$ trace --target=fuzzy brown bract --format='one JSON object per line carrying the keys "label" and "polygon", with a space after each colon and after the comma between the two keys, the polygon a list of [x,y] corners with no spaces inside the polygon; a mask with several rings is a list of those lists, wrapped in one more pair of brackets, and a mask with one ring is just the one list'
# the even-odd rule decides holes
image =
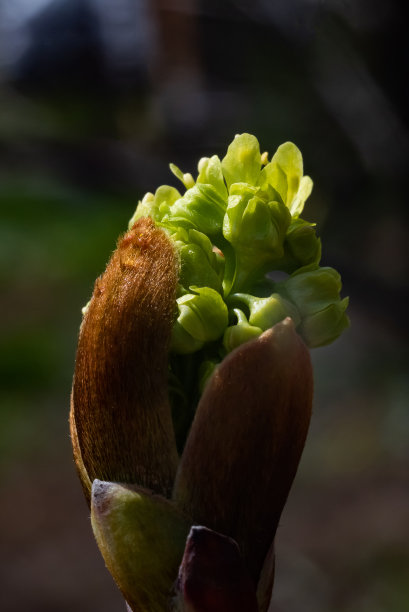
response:
{"label": "fuzzy brown bract", "polygon": [[174,316],[175,294],[179,270],[178,257],[171,242],[163,231],[155,226],[151,219],[144,218],[137,221],[131,230],[120,239],[104,273],[95,283],[94,291],[80,329],[71,402],[70,423],[76,463],[88,500],[90,499],[90,485],[95,478],[111,481],[135,483],[165,495],[170,495],[178,461],[167,389],[168,363],[168,348]]}

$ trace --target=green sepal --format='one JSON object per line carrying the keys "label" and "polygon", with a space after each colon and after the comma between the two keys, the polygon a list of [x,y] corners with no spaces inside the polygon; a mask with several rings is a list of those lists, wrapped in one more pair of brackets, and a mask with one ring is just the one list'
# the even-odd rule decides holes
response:
{"label": "green sepal", "polygon": [[176,580],[191,522],[168,500],[147,490],[128,485],[95,480],[92,487],[91,508],[91,521],[94,534],[106,564],[132,610],[139,611],[161,612],[169,608],[173,584]]}
{"label": "green sepal", "polygon": [[240,135],[236,135],[232,143],[230,144],[226,155],[222,161],[222,166],[223,174],[229,190],[232,184],[239,182],[247,183],[251,185],[256,185],[260,174],[261,166],[261,157],[259,144],[257,138],[249,134],[245,133]]}

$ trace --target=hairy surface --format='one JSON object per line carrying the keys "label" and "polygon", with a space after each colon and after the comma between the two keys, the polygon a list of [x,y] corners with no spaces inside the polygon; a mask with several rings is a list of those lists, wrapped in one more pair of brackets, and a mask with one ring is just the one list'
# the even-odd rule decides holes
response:
{"label": "hairy surface", "polygon": [[168,347],[175,314],[175,294],[179,270],[178,258],[168,237],[148,218],[141,218],[119,241],[105,272],[95,283],[94,292],[80,329],[72,394],[70,419],[74,453],[80,477],[89,500],[89,487],[94,479],[131,483],[135,483],[167,496],[172,488],[177,462],[177,455],[167,390],[168,364]]}

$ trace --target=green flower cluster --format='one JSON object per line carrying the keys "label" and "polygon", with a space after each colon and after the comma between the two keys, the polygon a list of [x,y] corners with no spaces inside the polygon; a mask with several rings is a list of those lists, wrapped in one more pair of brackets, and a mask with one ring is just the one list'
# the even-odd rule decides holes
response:
{"label": "green flower cluster", "polygon": [[[269,162],[267,153],[261,154],[258,140],[251,134],[236,135],[222,161],[217,155],[199,160],[196,182],[191,174],[185,174],[171,163],[170,168],[186,187],[183,195],[173,187],[161,185],[154,194],[148,193],[139,204],[130,222],[130,227],[139,217],[149,216],[170,235],[179,254],[181,267],[177,299],[177,316],[172,335],[171,352],[179,355],[195,353],[207,347],[212,347],[203,358],[203,369],[209,372],[208,363],[216,361],[245,341],[252,339],[288,316],[294,320],[297,330],[309,347],[323,346],[335,340],[350,323],[346,314],[348,299],[340,299],[341,279],[333,268],[320,267],[321,243],[315,232],[315,225],[299,217],[312,190],[312,180],[303,174],[302,154],[293,143],[287,142],[280,146]],[[274,282],[266,276],[273,271],[281,271],[288,275],[285,280]]]}

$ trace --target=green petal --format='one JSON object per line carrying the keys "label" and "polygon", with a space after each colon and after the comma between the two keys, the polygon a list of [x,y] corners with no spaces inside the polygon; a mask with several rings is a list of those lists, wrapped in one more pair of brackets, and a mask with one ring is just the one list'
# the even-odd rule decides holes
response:
{"label": "green petal", "polygon": [[197,179],[197,183],[211,184],[223,199],[227,199],[227,190],[223,176],[221,162],[218,156],[215,155],[210,158],[202,158],[199,163],[199,174]]}
{"label": "green petal", "polygon": [[312,191],[313,185],[311,178],[307,176],[303,176],[300,181],[299,188],[292,201],[290,205],[290,211],[293,217],[298,217],[303,210],[305,202],[310,195]]}
{"label": "green petal", "polygon": [[298,191],[300,185],[300,181],[303,175],[303,162],[300,150],[291,142],[286,142],[278,147],[278,148],[272,159],[271,164],[276,165],[284,172],[287,182],[287,191],[285,200],[287,207],[291,210],[292,203],[295,196]]}
{"label": "green petal", "polygon": [[245,133],[240,135],[236,135],[232,143],[229,145],[227,153],[222,162],[222,169],[228,188],[233,184],[239,182],[244,182],[252,185],[256,185],[260,174],[261,166],[261,157],[259,144],[257,138],[249,134]]}
{"label": "green petal", "polygon": [[187,190],[183,197],[179,198],[170,208],[169,214],[163,219],[164,223],[169,222],[173,225],[180,225],[188,229],[195,229],[209,235],[214,235],[221,231],[226,204],[212,185],[204,184],[198,184]]}
{"label": "green petal", "polygon": [[286,203],[288,185],[287,187],[287,178],[285,173],[281,167],[275,162],[271,161],[261,171],[259,179],[259,185],[263,190],[267,190],[269,187],[278,193],[282,202]]}
{"label": "green petal", "polygon": [[[177,299],[178,310],[179,312],[177,320],[176,332],[181,327],[196,342],[202,343],[217,340],[223,333],[228,324],[228,312],[227,307],[222,298],[218,292],[208,287],[203,287],[191,286],[190,290],[195,293],[184,295]],[[174,351],[180,343],[180,332],[177,338],[172,338],[171,347]],[[187,345],[180,348],[179,352],[194,352],[188,349],[191,347]]]}

